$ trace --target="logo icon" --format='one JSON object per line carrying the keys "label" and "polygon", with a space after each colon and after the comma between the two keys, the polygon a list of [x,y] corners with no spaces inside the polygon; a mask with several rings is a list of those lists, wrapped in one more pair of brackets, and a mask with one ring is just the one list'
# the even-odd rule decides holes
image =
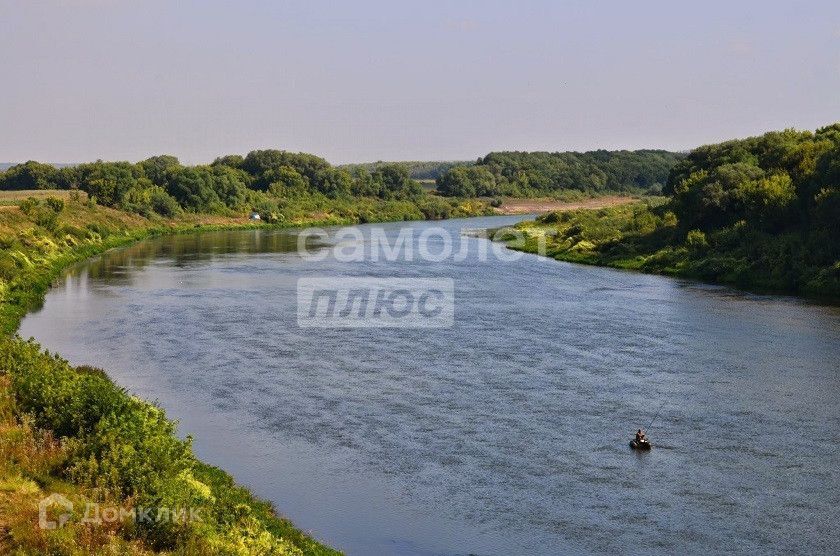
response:
{"label": "logo icon", "polygon": [[[71,517],[71,513],[73,509],[73,503],[63,495],[57,493],[53,493],[39,502],[39,528],[44,529],[51,530],[63,527]],[[58,515],[58,522],[49,520],[47,514],[48,508],[52,506],[58,506],[66,511]]]}
{"label": "logo icon", "polygon": [[374,278],[334,277],[330,278],[300,278],[297,284],[298,325],[302,328],[443,328],[452,327],[454,322],[454,280],[446,278]]}

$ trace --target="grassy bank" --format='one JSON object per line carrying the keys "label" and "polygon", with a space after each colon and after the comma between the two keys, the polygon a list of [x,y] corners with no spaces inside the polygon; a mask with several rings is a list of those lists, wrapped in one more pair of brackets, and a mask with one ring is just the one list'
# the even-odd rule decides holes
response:
{"label": "grassy bank", "polygon": [[594,210],[588,209],[549,212],[532,221],[523,222],[516,226],[522,236],[508,236],[510,248],[531,253],[540,253],[557,260],[661,274],[735,286],[754,291],[803,295],[831,303],[840,302],[840,265],[808,265],[790,246],[799,239],[794,236],[768,234],[742,228],[709,235],[695,231],[684,232],[681,228],[666,198],[650,198],[643,201]]}
{"label": "grassy bank", "polygon": [[763,291],[781,292],[813,297],[836,303],[840,296],[840,124],[833,124],[812,132],[789,129],[697,148],[680,159],[671,169],[660,201],[592,211],[552,212],[520,227],[529,237],[519,249],[537,252],[542,242],[548,255],[563,260],[669,274]]}
{"label": "grassy bank", "polygon": [[[176,218],[148,217],[96,205],[79,196],[65,196],[60,201],[21,195],[9,206],[0,207],[0,445],[0,552],[26,554],[142,554],[152,553],[195,554],[337,554],[335,550],[321,544],[278,515],[269,504],[256,499],[246,490],[237,486],[229,475],[194,458],[189,441],[177,438],[174,424],[157,406],[133,397],[109,380],[104,371],[88,367],[75,368],[55,354],[46,353],[38,344],[14,336],[22,316],[39,305],[53,280],[69,265],[107,250],[155,235],[228,228],[270,227],[239,217],[182,213]],[[311,204],[291,206],[275,226],[344,224],[363,221],[420,219],[426,216],[418,203],[364,199],[329,202],[310,198]],[[52,493],[59,493],[74,503],[71,517],[64,527],[51,530],[39,528],[38,502]],[[102,508],[145,509],[155,517],[151,520],[125,519],[92,523],[83,521],[90,503],[99,503]],[[446,204],[449,217],[486,213],[484,204],[460,201]],[[169,514],[192,509],[201,519],[171,520]],[[60,508],[53,508],[49,515],[56,518]]]}

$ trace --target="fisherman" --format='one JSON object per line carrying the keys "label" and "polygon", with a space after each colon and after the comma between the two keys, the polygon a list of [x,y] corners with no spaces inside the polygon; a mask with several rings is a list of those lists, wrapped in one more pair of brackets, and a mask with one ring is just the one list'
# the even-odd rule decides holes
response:
{"label": "fisherman", "polygon": [[641,430],[643,429],[638,429],[636,434],[635,436],[635,440],[637,443],[641,443],[645,441],[646,441],[645,433]]}

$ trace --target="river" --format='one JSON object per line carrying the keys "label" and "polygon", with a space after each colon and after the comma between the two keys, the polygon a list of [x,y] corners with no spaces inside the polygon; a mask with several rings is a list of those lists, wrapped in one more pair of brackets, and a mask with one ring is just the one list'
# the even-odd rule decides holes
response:
{"label": "river", "polygon": [[[438,225],[454,237],[453,255],[434,263],[415,256],[344,261],[327,240],[309,248],[325,257],[304,257],[297,251],[296,231],[247,230],[156,238],[110,252],[69,269],[48,294],[43,307],[24,318],[20,332],[76,363],[104,367],[117,383],[145,399],[156,400],[192,436],[197,456],[226,470],[318,538],[353,555],[382,554],[428,555],[485,554],[768,552],[837,553],[840,540],[840,310],[786,297],[757,295],[670,278],[562,263],[522,253],[515,261],[483,256],[489,242],[461,230],[501,226],[522,217],[488,218],[363,226],[365,244],[374,228],[393,240],[405,228],[417,233]],[[304,328],[297,323],[297,279],[315,277],[446,278],[454,282],[454,324],[440,328]],[[636,454],[627,445],[636,427],[648,427],[654,450]]]}

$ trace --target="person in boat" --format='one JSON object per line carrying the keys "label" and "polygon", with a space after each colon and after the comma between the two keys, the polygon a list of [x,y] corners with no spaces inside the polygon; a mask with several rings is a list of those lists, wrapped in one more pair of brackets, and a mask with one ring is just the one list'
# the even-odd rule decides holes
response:
{"label": "person in boat", "polygon": [[638,429],[635,438],[636,443],[641,443],[646,441],[645,433],[641,430],[643,429]]}

